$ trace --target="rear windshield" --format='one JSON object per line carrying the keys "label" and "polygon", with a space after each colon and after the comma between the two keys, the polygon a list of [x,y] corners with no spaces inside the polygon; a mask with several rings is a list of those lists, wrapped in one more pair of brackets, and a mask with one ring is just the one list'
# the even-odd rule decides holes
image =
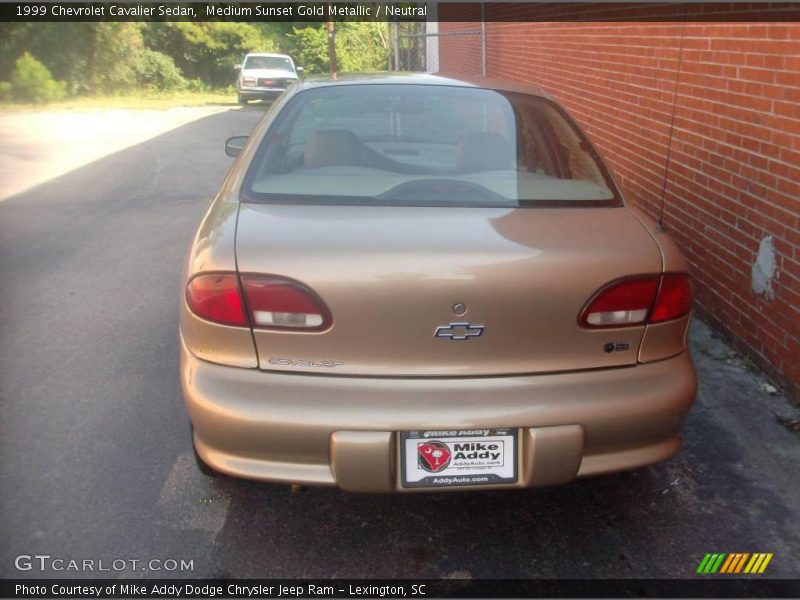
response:
{"label": "rear windshield", "polygon": [[375,84],[315,88],[298,93],[282,110],[269,129],[244,180],[243,200],[252,202],[341,205],[438,206],[607,206],[620,204],[611,180],[590,144],[571,120],[552,102],[536,96],[463,87]]}
{"label": "rear windshield", "polygon": [[293,66],[291,60],[285,57],[250,56],[246,58],[243,69],[275,69],[293,71]]}

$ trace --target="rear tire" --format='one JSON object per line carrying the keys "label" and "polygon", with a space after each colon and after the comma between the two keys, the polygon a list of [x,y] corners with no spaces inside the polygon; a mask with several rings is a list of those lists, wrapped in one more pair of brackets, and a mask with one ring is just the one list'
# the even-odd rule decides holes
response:
{"label": "rear tire", "polygon": [[240,94],[238,94],[237,100],[239,105],[247,105],[248,101],[249,100]]}
{"label": "rear tire", "polygon": [[194,441],[193,426],[191,432],[191,439],[194,458],[198,469],[202,474],[208,477],[219,477],[220,474],[206,463],[203,460],[199,455],[196,448]]}

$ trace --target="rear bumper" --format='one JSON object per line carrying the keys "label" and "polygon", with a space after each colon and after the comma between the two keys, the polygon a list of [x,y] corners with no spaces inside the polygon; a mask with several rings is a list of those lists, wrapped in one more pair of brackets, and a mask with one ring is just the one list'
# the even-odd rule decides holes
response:
{"label": "rear bumper", "polygon": [[631,367],[558,374],[469,378],[358,378],[274,373],[216,365],[196,358],[181,344],[181,380],[185,399],[195,433],[195,444],[200,457],[216,470],[235,476],[267,481],[317,485],[337,485],[346,490],[374,492],[411,491],[400,486],[397,431],[435,429],[519,428],[519,481],[511,487],[528,487],[563,483],[578,477],[639,467],[669,458],[680,448],[679,429],[694,400],[697,385],[695,371],[688,352],[671,359]]}

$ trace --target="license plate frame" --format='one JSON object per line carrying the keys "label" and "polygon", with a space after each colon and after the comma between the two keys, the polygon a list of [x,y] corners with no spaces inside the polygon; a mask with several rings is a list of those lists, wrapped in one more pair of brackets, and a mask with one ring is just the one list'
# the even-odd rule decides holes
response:
{"label": "license plate frame", "polygon": [[[400,484],[404,488],[443,488],[468,486],[511,485],[518,483],[519,459],[519,437],[517,428],[401,431],[399,437],[399,453],[401,472]],[[500,457],[494,457],[498,452]]]}

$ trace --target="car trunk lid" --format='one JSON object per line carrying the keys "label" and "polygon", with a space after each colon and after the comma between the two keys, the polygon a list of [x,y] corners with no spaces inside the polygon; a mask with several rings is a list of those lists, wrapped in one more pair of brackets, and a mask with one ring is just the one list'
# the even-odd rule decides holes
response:
{"label": "car trunk lid", "polygon": [[236,241],[237,266],[241,274],[267,274],[294,279],[311,288],[325,302],[332,316],[332,327],[320,332],[253,330],[261,369],[369,376],[467,376],[564,371],[610,367],[634,364],[644,329],[643,325],[610,329],[587,329],[578,325],[578,314],[595,292],[610,281],[626,276],[662,272],[661,253],[652,237],[628,208],[499,208],[307,206],[241,204]]}

